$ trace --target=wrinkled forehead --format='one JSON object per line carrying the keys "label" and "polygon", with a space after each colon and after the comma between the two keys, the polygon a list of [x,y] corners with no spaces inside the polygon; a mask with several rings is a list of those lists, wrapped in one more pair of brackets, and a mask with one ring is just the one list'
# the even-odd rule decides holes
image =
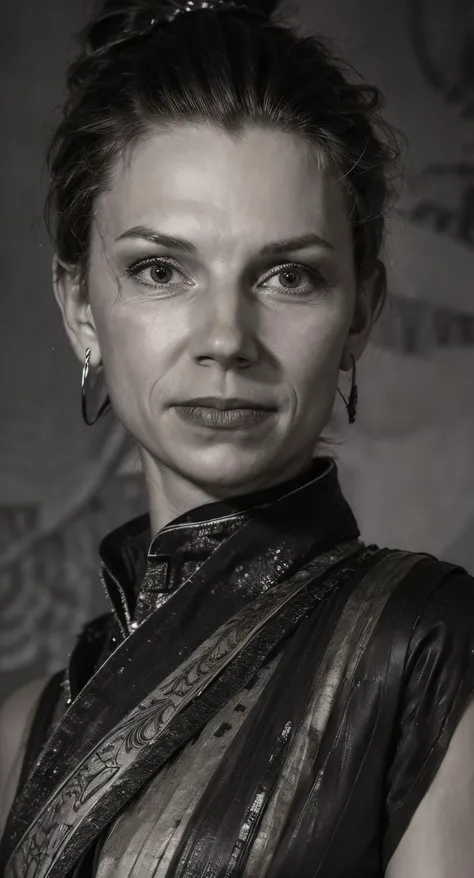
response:
{"label": "wrinkled forehead", "polygon": [[272,129],[254,128],[232,135],[207,127],[185,125],[163,131],[153,130],[136,142],[118,162],[112,173],[108,189],[99,197],[96,209],[96,220],[102,235],[114,238],[130,227],[142,224],[187,236],[198,244],[228,238],[251,241],[255,244],[310,231],[314,231],[329,240],[336,250],[351,248],[351,235],[344,189],[325,166],[316,148],[294,135]]}

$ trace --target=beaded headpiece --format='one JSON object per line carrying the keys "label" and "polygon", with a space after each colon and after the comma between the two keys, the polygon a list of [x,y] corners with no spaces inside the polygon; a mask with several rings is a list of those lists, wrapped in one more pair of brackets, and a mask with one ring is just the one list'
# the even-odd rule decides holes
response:
{"label": "beaded headpiece", "polygon": [[151,2],[149,10],[137,5],[136,9],[126,6],[124,10],[106,7],[101,15],[87,31],[89,54],[102,54],[112,48],[138,36],[145,36],[153,29],[172,22],[181,14],[207,10],[215,12],[240,12],[250,16],[256,16],[267,21],[277,4],[276,0],[249,0],[245,3],[238,0],[161,0],[157,0],[155,13]]}
{"label": "beaded headpiece", "polygon": [[182,13],[208,9],[214,11],[234,10],[259,15],[266,17],[264,12],[256,7],[250,7],[244,3],[236,2],[233,0],[185,0],[185,2],[178,2],[174,3],[175,9],[162,19],[157,19],[153,18],[151,22],[152,26],[158,20],[169,22],[173,21],[176,17]]}

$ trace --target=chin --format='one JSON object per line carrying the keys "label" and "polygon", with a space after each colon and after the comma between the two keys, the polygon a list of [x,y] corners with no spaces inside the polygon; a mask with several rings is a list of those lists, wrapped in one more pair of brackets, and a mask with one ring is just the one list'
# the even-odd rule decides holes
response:
{"label": "chin", "polygon": [[273,456],[261,450],[257,453],[246,452],[241,449],[229,447],[214,447],[187,455],[185,460],[176,461],[176,467],[184,476],[195,484],[211,492],[215,491],[226,491],[231,493],[248,485],[251,491],[253,483],[268,479],[275,467],[276,461]]}

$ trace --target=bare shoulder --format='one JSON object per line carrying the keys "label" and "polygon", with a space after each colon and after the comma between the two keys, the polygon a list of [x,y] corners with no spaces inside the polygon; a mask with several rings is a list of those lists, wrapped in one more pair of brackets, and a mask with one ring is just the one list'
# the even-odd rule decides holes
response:
{"label": "bare shoulder", "polygon": [[408,827],[387,867],[384,878],[404,878],[410,874],[419,878],[471,878],[474,858],[473,828],[474,820],[474,696],[464,712],[451,740],[447,751],[430,787],[415,812]]}
{"label": "bare shoulder", "polygon": [[5,700],[0,709],[0,831],[6,819],[14,797],[19,779],[26,742],[36,706],[49,678],[43,677],[32,681],[15,691]]}

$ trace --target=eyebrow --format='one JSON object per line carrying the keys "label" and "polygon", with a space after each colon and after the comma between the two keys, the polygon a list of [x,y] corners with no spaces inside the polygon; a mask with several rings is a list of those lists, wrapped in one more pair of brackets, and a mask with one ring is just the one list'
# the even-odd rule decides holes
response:
{"label": "eyebrow", "polygon": [[[172,248],[195,255],[198,253],[198,248],[190,242],[143,226],[135,226],[118,236],[117,241],[129,238],[143,239],[160,246]],[[334,246],[316,233],[310,232],[296,237],[274,241],[263,246],[259,251],[259,255],[267,255],[287,251],[294,251],[316,246],[322,247],[330,251],[334,251]]]}

